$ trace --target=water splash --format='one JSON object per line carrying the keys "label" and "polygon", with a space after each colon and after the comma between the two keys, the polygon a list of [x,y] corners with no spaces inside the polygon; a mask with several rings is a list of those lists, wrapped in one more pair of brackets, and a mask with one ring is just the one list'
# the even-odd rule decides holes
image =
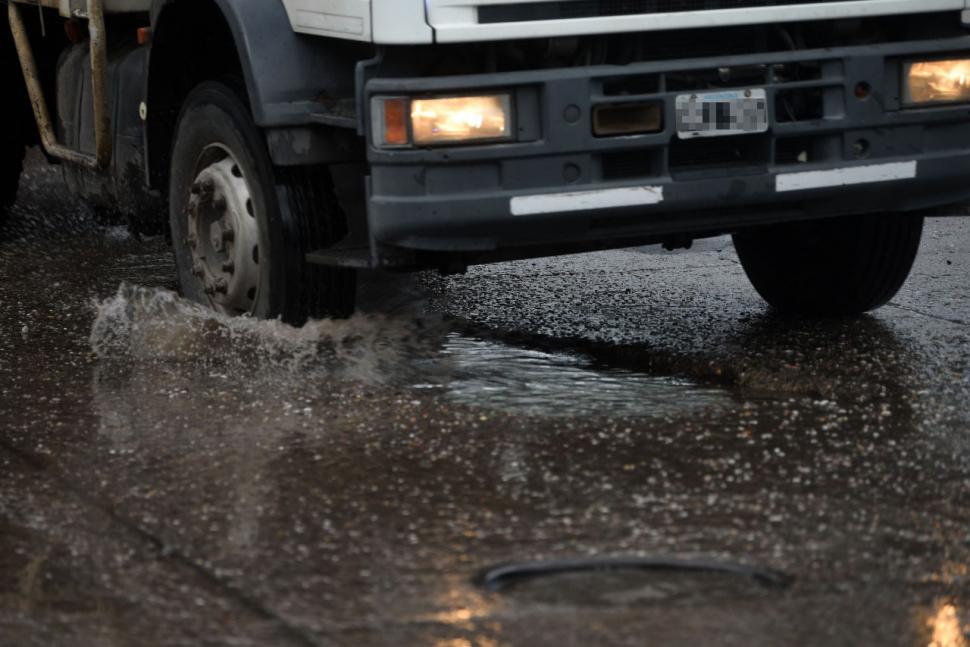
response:
{"label": "water splash", "polygon": [[299,329],[276,320],[262,321],[247,317],[229,317],[183,299],[171,291],[140,287],[125,283],[121,285],[115,295],[96,304],[96,316],[90,337],[91,350],[102,360],[146,361],[240,369],[249,374],[266,371],[300,374],[311,377],[315,374],[381,383],[394,379],[413,357],[426,355],[433,346],[440,323],[433,320],[385,316],[379,314],[357,315],[346,320],[312,321]]}
{"label": "water splash", "polygon": [[451,330],[442,320],[407,309],[392,315],[371,312],[343,320],[312,321],[299,329],[280,322],[228,317],[181,298],[171,291],[139,287],[124,283],[114,296],[96,304],[97,315],[90,337],[91,348],[101,360],[127,366],[145,362],[182,369],[195,367],[233,375],[239,386],[260,380],[273,382],[285,392],[293,380],[318,382],[336,388],[335,380],[385,386],[430,395],[459,405],[511,412],[519,415],[551,417],[569,416],[624,417],[680,415],[729,404],[730,398],[722,389],[701,385],[685,379],[653,375],[601,365],[580,354],[542,351],[464,336]]}

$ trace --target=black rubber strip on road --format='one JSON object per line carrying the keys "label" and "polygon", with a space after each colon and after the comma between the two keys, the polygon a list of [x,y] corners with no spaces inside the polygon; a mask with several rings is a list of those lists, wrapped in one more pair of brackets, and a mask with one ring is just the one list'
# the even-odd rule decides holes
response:
{"label": "black rubber strip on road", "polygon": [[700,560],[682,560],[659,557],[613,557],[609,558],[587,558],[503,564],[481,571],[475,579],[476,584],[492,592],[499,592],[519,582],[544,577],[573,573],[589,572],[642,571],[675,571],[702,573],[719,573],[747,578],[767,588],[784,589],[790,587],[795,580],[794,576],[780,571],[727,562]]}

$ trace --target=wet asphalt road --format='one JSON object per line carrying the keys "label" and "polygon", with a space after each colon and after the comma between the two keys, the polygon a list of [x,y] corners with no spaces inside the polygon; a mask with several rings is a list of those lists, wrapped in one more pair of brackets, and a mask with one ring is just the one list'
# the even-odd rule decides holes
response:
{"label": "wet asphalt road", "polygon": [[[460,278],[401,278],[392,289],[364,288],[365,312],[348,322],[320,322],[298,331],[277,324],[217,318],[173,297],[172,262],[164,240],[133,241],[122,228],[101,227],[67,195],[52,170],[33,165],[0,247],[0,645],[593,645],[903,645],[967,647],[970,642],[970,232],[967,220],[932,219],[914,275],[892,305],[862,319],[819,322],[776,319],[750,289],[727,240],[705,241],[690,252],[671,254],[651,248],[479,268]],[[786,585],[735,575],[667,569],[576,572],[515,581],[497,591],[477,585],[482,569],[510,562],[640,556],[776,570],[795,579]]]}

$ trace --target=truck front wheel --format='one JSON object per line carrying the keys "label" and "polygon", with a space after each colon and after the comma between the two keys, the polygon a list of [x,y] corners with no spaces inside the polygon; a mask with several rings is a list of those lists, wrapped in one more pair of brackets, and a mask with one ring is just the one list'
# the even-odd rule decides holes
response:
{"label": "truck front wheel", "polygon": [[755,288],[768,303],[782,313],[815,316],[855,315],[878,308],[894,297],[909,275],[921,241],[923,217],[905,214],[872,214],[769,226],[743,231],[734,235],[734,244],[743,267]]}
{"label": "truck front wheel", "polygon": [[182,295],[229,315],[250,315],[260,318],[279,318],[298,326],[311,317],[348,316],[354,309],[355,283],[353,272],[308,265],[305,254],[335,243],[345,232],[345,221],[334,196],[332,181],[326,168],[274,169],[262,137],[242,99],[226,85],[211,82],[200,85],[188,97],[180,115],[172,156],[169,203],[171,229]]}

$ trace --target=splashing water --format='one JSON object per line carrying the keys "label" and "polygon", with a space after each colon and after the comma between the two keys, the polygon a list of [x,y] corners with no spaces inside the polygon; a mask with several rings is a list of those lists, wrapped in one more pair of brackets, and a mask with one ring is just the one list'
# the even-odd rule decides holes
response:
{"label": "splashing water", "polygon": [[396,387],[431,394],[465,406],[502,410],[529,416],[662,416],[724,406],[730,398],[722,389],[695,384],[689,380],[601,366],[581,355],[533,350],[492,341],[469,338],[450,330],[442,320],[416,314],[358,314],[346,320],[312,321],[299,329],[277,321],[229,317],[180,298],[174,292],[122,284],[115,296],[96,304],[97,315],[90,337],[91,347],[102,361],[126,364],[147,362],[222,371],[243,381],[295,379],[341,380]]}
{"label": "splashing water", "polygon": [[356,315],[346,320],[312,321],[299,329],[276,320],[262,321],[247,317],[229,317],[183,299],[171,291],[139,287],[124,283],[114,296],[94,305],[97,311],[90,338],[91,348],[101,360],[127,360],[197,364],[205,367],[216,366],[240,369],[250,375],[260,371],[280,371],[310,375],[314,373],[380,384],[392,379],[416,356],[426,355],[433,345],[440,322],[423,319],[392,317],[378,314]]}

